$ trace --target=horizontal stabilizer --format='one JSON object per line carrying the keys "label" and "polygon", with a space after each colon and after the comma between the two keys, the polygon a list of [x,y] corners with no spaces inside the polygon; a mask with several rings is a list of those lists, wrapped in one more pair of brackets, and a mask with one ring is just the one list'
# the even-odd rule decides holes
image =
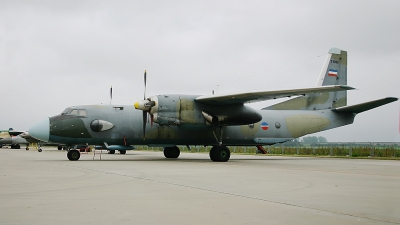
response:
{"label": "horizontal stabilizer", "polygon": [[380,99],[372,101],[359,104],[350,106],[346,106],[334,109],[333,110],[333,111],[340,112],[357,113],[356,114],[375,108],[398,100],[398,98],[392,97],[388,97],[386,98]]}
{"label": "horizontal stabilizer", "polygon": [[308,88],[292,89],[280,90],[260,91],[256,91],[244,93],[215,95],[200,96],[196,98],[196,101],[206,104],[215,105],[219,105],[240,104],[256,102],[287,97],[290,97],[304,95],[314,93],[332,92],[341,91],[351,90],[355,88],[345,85],[331,85],[327,86],[321,86]]}

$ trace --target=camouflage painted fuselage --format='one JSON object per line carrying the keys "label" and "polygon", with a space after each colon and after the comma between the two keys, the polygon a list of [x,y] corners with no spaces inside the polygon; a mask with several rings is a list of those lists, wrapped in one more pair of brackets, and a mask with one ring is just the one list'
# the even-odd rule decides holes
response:
{"label": "camouflage painted fuselage", "polygon": [[[185,145],[217,145],[218,142],[214,135],[213,130],[219,139],[221,128],[210,125],[201,115],[201,111],[193,108],[191,117],[199,119],[203,123],[174,125],[160,125],[155,123],[152,127],[150,121],[146,125],[146,137],[144,138],[142,130],[142,112],[137,110],[132,106],[127,105],[121,106],[99,105],[76,106],[75,109],[84,109],[86,112],[86,116],[71,115],[61,115],[50,117],[50,133],[49,142],[62,143],[71,145],[80,144],[102,144],[105,142],[111,145],[139,145],[162,146]],[[349,113],[338,113],[328,109],[315,111],[305,110],[259,110],[257,111],[262,117],[260,121],[249,125],[227,126],[222,128],[222,141],[224,145],[234,146],[237,145],[268,145],[288,141],[301,136],[353,123],[355,114]],[[104,131],[93,131],[91,124],[95,120],[106,121],[114,125],[112,128]],[[183,116],[188,116],[189,112],[185,112]],[[179,112],[177,118],[182,118]]]}

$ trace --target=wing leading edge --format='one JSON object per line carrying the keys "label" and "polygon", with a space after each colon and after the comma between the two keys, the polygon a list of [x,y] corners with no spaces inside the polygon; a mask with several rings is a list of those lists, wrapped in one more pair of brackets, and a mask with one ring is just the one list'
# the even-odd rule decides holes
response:
{"label": "wing leading edge", "polygon": [[345,85],[330,85],[328,86],[322,86],[307,88],[293,89],[281,90],[259,91],[255,91],[251,92],[243,93],[216,95],[206,95],[197,97],[196,101],[206,104],[215,105],[221,105],[240,104],[256,102],[287,97],[298,96],[313,93],[332,92],[352,90],[356,88]]}

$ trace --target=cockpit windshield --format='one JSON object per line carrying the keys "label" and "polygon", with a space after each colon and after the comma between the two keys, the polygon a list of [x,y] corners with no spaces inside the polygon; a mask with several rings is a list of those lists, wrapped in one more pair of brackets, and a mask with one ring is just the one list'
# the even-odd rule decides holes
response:
{"label": "cockpit windshield", "polygon": [[61,115],[65,115],[69,114],[72,110],[72,108],[66,108],[61,114]]}
{"label": "cockpit windshield", "polygon": [[86,110],[84,109],[78,109],[70,108],[71,107],[67,108],[60,114],[63,115],[67,115],[82,116],[86,117],[87,115]]}

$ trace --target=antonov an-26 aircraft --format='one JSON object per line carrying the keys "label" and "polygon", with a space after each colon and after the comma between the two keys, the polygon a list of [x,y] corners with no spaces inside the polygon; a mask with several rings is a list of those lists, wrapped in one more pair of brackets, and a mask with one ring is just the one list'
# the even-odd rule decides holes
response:
{"label": "antonov an-26 aircraft", "polygon": [[[86,105],[69,107],[60,114],[46,119],[34,125],[29,131],[32,136],[46,142],[63,143],[71,147],[66,156],[71,160],[76,161],[81,157],[76,145],[106,145],[109,150],[117,150],[123,154],[134,145],[163,146],[165,158],[179,158],[180,151],[177,145],[198,145],[213,146],[209,154],[210,160],[218,162],[227,162],[230,157],[230,151],[227,146],[259,146],[285,142],[308,134],[352,124],[357,114],[398,100],[398,98],[389,97],[355,105],[347,106],[347,90],[355,89],[347,85],[347,52],[333,47],[329,52],[315,87],[295,89],[262,91],[233,94],[209,95],[199,96],[195,95],[167,94],[152,96],[139,101],[132,105]],[[258,110],[254,109],[244,104],[289,96],[289,100]],[[144,81],[146,89],[146,71]]]}

